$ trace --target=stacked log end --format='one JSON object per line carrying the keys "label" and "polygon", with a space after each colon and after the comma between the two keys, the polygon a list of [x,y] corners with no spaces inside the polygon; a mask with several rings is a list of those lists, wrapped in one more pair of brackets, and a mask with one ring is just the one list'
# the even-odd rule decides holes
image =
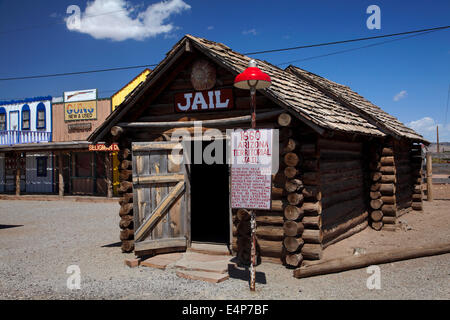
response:
{"label": "stacked log end", "polygon": [[374,229],[378,231],[382,229],[383,223],[383,213],[381,209],[383,202],[381,198],[383,193],[381,189],[385,189],[385,185],[382,186],[381,180],[382,174],[381,170],[382,166],[385,166],[389,163],[382,163],[382,157],[385,162],[386,160],[382,155],[382,148],[377,145],[372,145],[370,149],[370,153],[369,157],[370,161],[369,164],[370,176],[369,180],[370,184],[370,201],[369,212],[370,210],[369,220],[370,226]]}
{"label": "stacked log end", "polygon": [[[381,148],[380,169],[381,176],[379,179],[380,185],[379,190],[380,198],[376,204],[371,203],[371,208],[374,210],[380,210],[382,218],[379,222],[371,225],[377,230],[381,227],[386,230],[395,230],[397,223],[397,176],[398,176],[397,172],[396,159],[394,156],[394,148],[392,143],[387,143]],[[378,215],[372,213],[374,217]]]}
{"label": "stacked log end", "polygon": [[[294,127],[285,126],[281,130],[280,137],[281,149],[280,156],[285,180],[284,189],[286,196],[283,211],[283,226],[282,259],[285,265],[296,268],[301,265],[303,260],[320,259],[322,251],[321,244],[321,221],[320,217],[321,211],[320,201],[321,197],[321,193],[318,184],[318,160],[316,146],[314,142],[308,143],[309,139],[303,137],[299,140],[295,139],[300,137],[299,131],[295,135],[291,132],[296,132]],[[291,135],[285,133],[287,128],[289,128]],[[285,124],[279,121],[279,123],[282,127]]]}
{"label": "stacked log end", "polygon": [[[296,142],[294,150],[289,150],[291,154],[285,154],[283,159],[286,166],[284,170],[287,181],[285,188],[287,194],[287,205],[284,210],[284,220],[283,259],[286,265],[293,267],[297,267],[301,265],[304,260],[316,260],[322,258],[322,228],[321,211],[322,213],[321,200],[322,196],[319,183],[320,178],[319,173],[319,160],[317,147],[315,141],[308,143],[308,139],[302,139],[302,144]],[[292,162],[290,158],[296,158],[301,160]]]}
{"label": "stacked log end", "polygon": [[120,207],[119,215],[121,219],[119,223],[120,230],[120,239],[122,243],[121,247],[123,252],[132,252],[134,249],[134,231],[133,208],[133,195],[132,172],[132,159],[131,150],[125,146],[119,145],[120,150],[118,153],[118,157],[120,162],[119,169],[119,176],[120,186],[118,191],[121,196],[119,201]]}
{"label": "stacked log end", "polygon": [[423,209],[423,200],[422,177],[423,173],[422,164],[422,157],[421,146],[418,144],[413,144],[410,151],[411,171],[411,177],[413,181],[413,187],[412,202],[411,206],[413,210],[417,210],[422,211]]}

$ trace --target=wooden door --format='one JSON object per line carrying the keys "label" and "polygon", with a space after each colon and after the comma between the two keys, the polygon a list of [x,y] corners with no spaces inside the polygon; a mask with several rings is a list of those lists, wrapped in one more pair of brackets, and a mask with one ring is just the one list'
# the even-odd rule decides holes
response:
{"label": "wooden door", "polygon": [[144,251],[162,249],[166,252],[175,251],[186,248],[189,236],[188,216],[186,190],[186,173],[184,161],[180,164],[183,150],[181,144],[172,142],[146,142],[142,143],[133,143],[132,147],[133,171],[133,205],[135,232],[135,250],[137,254]]}

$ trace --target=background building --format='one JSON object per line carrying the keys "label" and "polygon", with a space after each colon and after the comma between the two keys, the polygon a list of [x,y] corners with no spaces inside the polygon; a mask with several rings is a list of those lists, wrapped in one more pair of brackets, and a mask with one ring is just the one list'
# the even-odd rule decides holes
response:
{"label": "background building", "polygon": [[[51,96],[39,97],[0,102],[0,192],[15,192],[17,184],[22,192],[36,193],[51,193],[53,182],[53,161],[51,152],[25,152],[23,147],[32,144],[37,144],[48,143],[52,141],[52,117]],[[15,150],[14,146],[21,146],[20,150]]]}
{"label": "background building", "polygon": [[63,97],[39,97],[0,102],[0,193],[56,193],[60,195],[90,195],[111,197],[117,194],[119,179],[117,153],[118,149],[117,145],[106,147],[101,143],[92,146],[86,139],[110,114],[151,72],[146,68],[110,98],[98,99],[97,89],[87,89],[64,92]]}

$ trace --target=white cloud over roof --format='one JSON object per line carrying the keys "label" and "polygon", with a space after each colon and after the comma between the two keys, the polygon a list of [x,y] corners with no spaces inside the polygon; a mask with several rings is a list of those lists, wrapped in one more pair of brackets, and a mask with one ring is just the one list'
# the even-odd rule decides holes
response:
{"label": "white cloud over roof", "polygon": [[124,0],[96,0],[87,3],[85,11],[81,12],[77,21],[76,11],[65,19],[67,28],[72,31],[88,34],[97,39],[110,39],[114,41],[122,41],[130,39],[141,40],[163,34],[167,35],[178,28],[168,21],[171,16],[184,12],[192,7],[182,0],[171,0],[158,2],[147,6],[143,11],[142,6],[134,6]]}

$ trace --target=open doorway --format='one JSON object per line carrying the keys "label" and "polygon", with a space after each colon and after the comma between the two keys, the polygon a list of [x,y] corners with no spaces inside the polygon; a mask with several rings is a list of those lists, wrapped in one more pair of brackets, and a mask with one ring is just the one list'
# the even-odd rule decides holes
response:
{"label": "open doorway", "polygon": [[[226,244],[230,244],[230,220],[229,197],[229,167],[224,160],[221,164],[191,164],[191,179],[190,183],[191,207],[191,240],[195,242],[200,242]],[[203,149],[209,143],[203,141]],[[226,147],[224,142],[224,157]]]}

